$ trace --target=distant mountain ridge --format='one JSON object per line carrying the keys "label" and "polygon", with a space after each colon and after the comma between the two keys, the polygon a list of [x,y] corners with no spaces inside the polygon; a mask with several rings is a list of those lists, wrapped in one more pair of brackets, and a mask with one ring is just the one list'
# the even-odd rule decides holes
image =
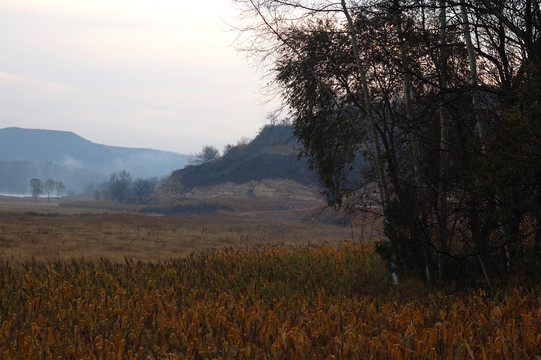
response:
{"label": "distant mountain ridge", "polygon": [[94,185],[98,185],[106,179],[105,175],[89,171],[84,169],[71,167],[66,165],[57,164],[50,162],[44,163],[28,161],[0,161],[0,194],[13,194],[20,195],[29,194],[30,190],[29,185],[30,179],[35,178],[41,179],[43,182],[50,178],[57,181],[61,181],[66,187],[65,195],[71,192],[79,193],[83,192]]}
{"label": "distant mountain ridge", "polygon": [[14,127],[0,129],[0,192],[9,193],[28,192],[28,177],[50,177],[64,182],[67,188],[75,192],[81,192],[89,184],[105,180],[109,174],[121,170],[128,170],[134,178],[141,177],[161,177],[168,176],[175,169],[183,168],[188,163],[188,155],[158,150],[137,148],[116,147],[94,143],[72,132],[52,130],[26,129]]}

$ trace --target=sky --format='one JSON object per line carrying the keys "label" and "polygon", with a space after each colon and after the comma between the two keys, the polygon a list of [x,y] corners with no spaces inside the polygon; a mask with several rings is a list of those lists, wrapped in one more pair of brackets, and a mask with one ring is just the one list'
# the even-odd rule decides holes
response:
{"label": "sky", "polygon": [[71,131],[96,143],[119,146],[151,148],[189,154],[197,153],[204,145],[212,145],[221,149],[227,144],[235,144],[243,137],[253,137],[266,122],[266,115],[273,110],[273,104],[264,102],[260,90],[263,81],[249,61],[232,47],[236,35],[228,25],[235,22],[235,9],[229,0],[0,0],[0,128],[17,127]]}

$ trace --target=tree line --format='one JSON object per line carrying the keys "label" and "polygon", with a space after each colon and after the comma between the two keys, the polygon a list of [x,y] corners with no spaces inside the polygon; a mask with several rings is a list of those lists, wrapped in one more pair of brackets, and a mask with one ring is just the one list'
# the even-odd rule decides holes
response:
{"label": "tree line", "polygon": [[189,166],[196,166],[214,162],[215,161],[229,153],[233,149],[244,146],[250,143],[251,139],[247,137],[242,137],[237,143],[236,145],[229,144],[225,145],[221,154],[219,149],[215,146],[211,145],[203,145],[200,151],[196,153],[189,158]]}
{"label": "tree line", "polygon": [[[238,47],[268,71],[271,90],[283,100],[282,112],[291,118],[301,147],[300,156],[305,157],[318,176],[329,205],[351,213],[377,210],[383,220],[386,239],[377,248],[392,269],[396,282],[401,274],[423,278],[428,284],[472,281],[481,277],[488,284],[521,271],[539,274],[541,261],[541,11],[538,0],[507,1],[499,0],[364,0],[360,1],[234,0],[241,11]],[[377,191],[369,191],[368,184],[375,184]]]}
{"label": "tree line", "polygon": [[31,189],[32,196],[36,201],[42,192],[45,191],[47,195],[48,202],[50,202],[51,196],[55,195],[58,201],[62,195],[65,189],[65,185],[59,180],[57,181],[50,178],[43,182],[38,178],[34,178],[30,180],[29,185]]}
{"label": "tree line", "polygon": [[[123,170],[110,174],[108,179],[99,189],[94,191],[94,197],[96,201],[115,201],[123,203],[145,203],[156,188],[159,182],[157,178],[138,178],[134,180],[128,171]],[[29,183],[33,199],[34,198],[36,202],[40,195],[45,192],[47,195],[48,203],[53,195],[59,200],[62,196],[66,188],[62,181],[50,179],[50,178],[43,182],[38,178],[32,178]]]}
{"label": "tree line", "polygon": [[134,203],[141,204],[147,202],[149,197],[154,191],[158,183],[158,178],[137,178],[134,181],[129,171],[122,170],[115,173],[110,174],[108,180],[103,184],[101,189],[95,191],[94,196],[96,201],[115,201],[123,203]]}

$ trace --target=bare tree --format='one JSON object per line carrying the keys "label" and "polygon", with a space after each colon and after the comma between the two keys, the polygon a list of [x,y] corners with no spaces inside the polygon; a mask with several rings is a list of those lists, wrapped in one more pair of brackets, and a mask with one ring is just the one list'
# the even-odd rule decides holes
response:
{"label": "bare tree", "polygon": [[151,195],[154,190],[156,186],[156,179],[145,179],[139,178],[134,181],[133,186],[133,192],[136,199],[138,203],[143,203],[147,197]]}
{"label": "bare tree", "polygon": [[60,181],[56,181],[55,188],[55,193],[58,201],[61,197],[62,196],[65,189],[65,185],[59,180]]}
{"label": "bare tree", "polygon": [[41,180],[37,178],[34,178],[30,180],[30,184],[29,184],[31,189],[32,195],[34,198],[36,202],[40,194],[42,193],[43,189],[43,184]]}
{"label": "bare tree", "polygon": [[208,145],[204,145],[206,146],[203,146],[201,151],[196,154],[195,155],[189,162],[193,165],[199,165],[207,163],[216,160],[220,155],[219,150],[214,146]]}
{"label": "bare tree", "polygon": [[122,202],[127,202],[129,201],[132,184],[132,178],[130,173],[124,170],[110,174],[109,179],[107,184],[110,195],[112,200]]}
{"label": "bare tree", "polygon": [[47,194],[47,198],[48,202],[50,202],[50,198],[54,191],[56,186],[56,182],[50,178],[46,180],[44,184],[45,190]]}

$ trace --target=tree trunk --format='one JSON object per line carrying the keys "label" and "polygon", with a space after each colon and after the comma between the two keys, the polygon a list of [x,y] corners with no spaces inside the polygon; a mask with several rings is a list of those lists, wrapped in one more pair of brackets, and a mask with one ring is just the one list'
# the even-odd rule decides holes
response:
{"label": "tree trunk", "polygon": [[383,169],[383,164],[377,128],[372,112],[372,108],[366,75],[366,71],[362,63],[358,47],[357,34],[351,16],[344,0],[341,0],[342,9],[347,21],[350,34],[353,51],[361,82],[363,94],[363,104],[366,112],[374,147],[376,171],[377,180],[381,196],[382,205],[384,209],[389,200],[389,194]]}
{"label": "tree trunk", "polygon": [[541,193],[541,189],[536,189],[535,204],[534,214],[535,222],[535,231],[534,235],[535,243],[535,254],[537,255],[538,261],[541,260]]}
{"label": "tree trunk", "polygon": [[414,192],[412,208],[413,217],[408,223],[413,238],[409,241],[422,241],[423,257],[425,264],[425,279],[430,292],[432,288],[432,275],[430,250],[426,241],[426,237],[423,231],[426,222],[426,218],[423,213],[421,203],[423,197],[422,190],[422,182],[420,168],[419,140],[413,127],[413,121],[411,85],[412,79],[408,57],[406,51],[406,40],[403,34],[400,4],[398,0],[394,0],[394,23],[397,34],[399,45],[401,68],[403,74],[404,84],[404,91],[405,115],[407,126],[410,130],[408,136],[411,146],[411,152],[413,167],[413,175],[414,183],[412,189]]}
{"label": "tree trunk", "polygon": [[[385,214],[387,205],[389,202],[389,193],[383,168],[383,164],[377,128],[372,112],[372,108],[366,75],[366,71],[362,63],[358,47],[357,34],[351,16],[344,0],[341,0],[342,10],[347,20],[349,30],[350,34],[353,52],[360,78],[363,94],[363,104],[366,112],[374,147],[376,173],[384,219],[384,223],[387,219]],[[398,276],[395,269],[392,269],[392,275],[395,286],[399,284]],[[390,266],[394,268],[394,263]]]}
{"label": "tree trunk", "polygon": [[440,52],[439,63],[441,76],[440,81],[440,85],[442,92],[439,110],[440,130],[439,153],[439,172],[438,195],[437,203],[439,235],[439,243],[440,253],[438,256],[438,272],[440,281],[443,281],[447,275],[447,262],[448,244],[449,237],[448,220],[447,187],[446,179],[447,173],[446,168],[448,164],[448,144],[449,120],[445,110],[446,99],[444,94],[447,87],[447,64],[448,60],[447,41],[446,0],[439,0],[440,11],[439,18],[439,35],[438,44],[440,48]]}
{"label": "tree trunk", "polygon": [[461,11],[463,31],[468,55],[470,75],[470,85],[472,89],[472,103],[474,111],[475,120],[479,138],[481,142],[482,151],[484,152],[484,147],[483,142],[485,135],[485,129],[481,119],[479,100],[478,80],[477,69],[477,64],[475,54],[475,52],[472,41],[467,9],[464,1],[462,1],[460,5]]}

